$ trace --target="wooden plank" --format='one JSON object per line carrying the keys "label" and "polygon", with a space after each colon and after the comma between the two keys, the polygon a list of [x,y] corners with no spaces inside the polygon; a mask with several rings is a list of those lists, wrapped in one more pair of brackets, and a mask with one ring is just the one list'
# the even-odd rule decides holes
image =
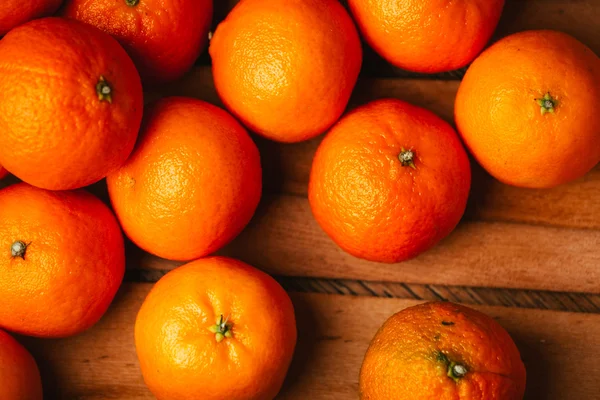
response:
{"label": "wooden plank", "polygon": [[[286,384],[278,399],[295,400],[335,400],[356,399],[358,374],[364,353],[377,328],[392,314],[418,302],[405,300],[327,295],[292,294],[297,314],[300,340]],[[137,311],[149,289],[149,284],[125,285],[108,313],[95,328],[77,337],[59,340],[21,339],[37,359],[43,375],[46,398],[87,400],[112,399],[148,400],[153,398],[146,388],[140,374],[133,339],[133,325]],[[596,361],[600,356],[600,315],[567,313],[495,307],[476,307],[499,321],[512,335],[520,350],[528,371],[528,386],[526,398],[543,400],[582,399],[594,399],[600,390],[600,366]]]}
{"label": "wooden plank", "polygon": [[[600,231],[542,227],[508,223],[470,222],[461,223],[453,234],[437,246],[413,260],[401,264],[389,265],[369,262],[352,257],[338,248],[320,228],[312,216],[307,199],[294,196],[276,196],[265,198],[251,223],[237,239],[218,253],[239,258],[274,275],[403,282],[431,284],[600,293],[600,254],[598,250]],[[141,252],[129,258],[133,268],[168,270],[182,263],[167,261]]]}
{"label": "wooden plank", "polygon": [[562,31],[575,37],[584,43],[600,56],[600,37],[598,33],[598,22],[600,18],[600,3],[596,0],[507,0],[503,15],[495,36],[501,37],[524,30],[537,29],[549,29]]}

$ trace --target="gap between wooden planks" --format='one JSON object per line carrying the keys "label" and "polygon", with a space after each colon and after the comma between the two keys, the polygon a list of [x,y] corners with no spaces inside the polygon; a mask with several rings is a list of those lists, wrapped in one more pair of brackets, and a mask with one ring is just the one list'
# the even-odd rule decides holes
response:
{"label": "gap between wooden planks", "polygon": [[[357,377],[365,350],[378,327],[392,314],[419,302],[407,300],[316,294],[292,294],[297,316],[300,340],[286,385],[278,399],[301,400],[353,400],[357,398]],[[143,382],[139,369],[133,339],[133,331],[136,314],[151,285],[147,284],[126,284],[122,288],[111,308],[99,324],[86,333],[69,339],[53,340],[22,338],[22,342],[31,350],[39,364],[44,379],[46,398],[58,400],[126,399],[131,400],[153,399]],[[600,365],[597,361],[600,356],[600,336],[594,333],[600,328],[600,315],[568,313],[496,307],[476,307],[499,321],[512,335],[520,350],[528,371],[528,386],[526,400],[595,399],[600,391]]]}
{"label": "gap between wooden planks", "polygon": [[[570,312],[591,313],[600,313],[600,294],[564,292],[536,291],[517,289],[490,288],[407,283],[399,282],[374,281],[343,279],[332,279],[309,277],[299,277],[273,276],[288,292],[301,293],[312,293],[406,299],[428,301],[451,301],[469,305],[527,308]],[[142,269],[129,269],[126,274],[125,282],[134,282],[155,283],[170,270]]]}
{"label": "gap between wooden planks", "polygon": [[[579,181],[550,190],[528,190],[503,185],[485,174],[474,163],[474,182],[469,206],[464,220],[452,235],[435,248],[412,261],[392,266],[365,262],[345,254],[325,235],[312,217],[306,196],[308,177],[313,155],[321,137],[308,142],[288,145],[257,139],[261,152],[266,190],[261,206],[253,221],[237,240],[221,253],[237,257],[276,275],[331,278],[522,289],[600,293],[600,219],[600,168],[595,169]],[[457,82],[398,79],[368,79],[359,81],[351,107],[376,98],[395,97],[423,106],[451,121]],[[209,67],[198,67],[182,81],[148,97],[155,98],[164,95],[185,95],[220,104]],[[139,268],[169,269],[178,264],[143,255],[137,260]]]}

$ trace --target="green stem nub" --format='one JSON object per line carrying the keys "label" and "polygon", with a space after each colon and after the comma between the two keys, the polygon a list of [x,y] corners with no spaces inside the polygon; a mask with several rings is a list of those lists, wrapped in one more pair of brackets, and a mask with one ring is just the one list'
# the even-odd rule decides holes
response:
{"label": "green stem nub", "polygon": [[233,326],[231,323],[228,323],[228,318],[224,319],[222,314],[216,324],[208,328],[210,332],[214,333],[217,343],[221,342],[226,338],[233,338],[232,330]]}
{"label": "green stem nub", "polygon": [[548,91],[542,98],[538,99],[536,99],[536,101],[540,107],[541,114],[544,115],[547,113],[554,113],[555,109],[558,105],[558,100],[552,97]]}
{"label": "green stem nub", "polygon": [[415,152],[412,150],[406,150],[403,148],[401,148],[401,151],[398,157],[401,163],[401,165],[405,167],[408,166],[414,169],[416,169],[414,162],[415,160]]}
{"label": "green stem nub", "polygon": [[458,380],[464,377],[468,372],[467,368],[461,364],[455,363],[456,362],[451,362],[448,367],[448,370],[447,375],[455,381],[458,382]]}
{"label": "green stem nub", "polygon": [[100,101],[107,101],[108,103],[112,103],[112,88],[109,82],[107,82],[103,76],[100,76],[100,77],[96,86],[96,90],[98,97]]}
{"label": "green stem nub", "polygon": [[131,7],[135,7],[139,2],[139,0],[125,0],[126,5],[130,6]]}
{"label": "green stem nub", "polygon": [[25,259],[26,249],[27,251],[28,244],[22,241],[15,241],[11,246],[11,254],[13,258],[17,258],[18,257],[20,258]]}

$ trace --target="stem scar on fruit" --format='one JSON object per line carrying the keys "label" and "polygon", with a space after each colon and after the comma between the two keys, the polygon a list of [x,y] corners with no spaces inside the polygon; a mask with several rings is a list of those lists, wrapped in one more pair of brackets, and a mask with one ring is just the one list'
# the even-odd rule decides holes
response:
{"label": "stem scar on fruit", "polygon": [[542,98],[536,99],[535,99],[537,103],[540,107],[541,114],[544,115],[547,113],[554,113],[555,109],[558,105],[558,100],[552,97],[548,91]]}
{"label": "stem scar on fruit", "polygon": [[409,166],[413,169],[417,169],[414,163],[415,159],[415,154],[414,150],[410,149],[409,150],[405,150],[405,148],[401,148],[401,151],[398,157],[403,167]]}
{"label": "stem scar on fruit", "polygon": [[467,367],[462,364],[450,361],[446,355],[439,350],[436,357],[436,360],[444,363],[447,367],[447,376],[457,382],[462,378],[467,375],[468,371]]}
{"label": "stem scar on fruit", "polygon": [[14,258],[22,258],[24,261],[27,248],[31,243],[27,244],[24,242],[19,240],[14,242],[11,246],[11,256]]}
{"label": "stem scar on fruit", "polygon": [[226,338],[232,338],[233,336],[232,329],[234,324],[228,323],[229,317],[224,319],[224,315],[220,315],[220,317],[217,321],[215,325],[210,326],[208,329],[210,332],[214,333],[217,343],[222,342]]}
{"label": "stem scar on fruit", "polygon": [[125,0],[126,5],[131,6],[129,7],[133,7],[136,6],[139,2],[139,0]]}
{"label": "stem scar on fruit", "polygon": [[463,378],[468,372],[466,367],[461,364],[451,362],[448,368],[448,376],[451,378],[456,382],[458,382],[460,378]]}
{"label": "stem scar on fruit", "polygon": [[100,101],[107,101],[108,103],[112,103],[112,88],[109,82],[107,82],[103,76],[100,76],[97,84],[96,85],[96,90],[98,97]]}

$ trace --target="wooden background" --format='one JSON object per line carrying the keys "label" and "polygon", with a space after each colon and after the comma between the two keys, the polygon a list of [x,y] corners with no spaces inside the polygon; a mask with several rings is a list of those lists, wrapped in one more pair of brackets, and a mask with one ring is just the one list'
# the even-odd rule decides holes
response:
{"label": "wooden background", "polygon": [[[305,193],[312,156],[321,138],[294,145],[283,145],[256,138],[263,160],[265,194],[255,218],[239,238],[219,253],[242,259],[272,274],[290,291],[296,308],[300,334],[299,348],[280,399],[343,400],[357,398],[357,377],[364,352],[377,328],[393,313],[420,300],[448,300],[473,305],[497,319],[514,336],[528,370],[527,399],[600,399],[600,286],[600,170],[599,166],[579,181],[550,190],[528,190],[508,187],[493,180],[475,164],[472,193],[466,215],[456,231],[438,246],[414,260],[396,265],[381,265],[356,259],[340,251],[313,220]],[[140,376],[133,341],[133,326],[137,310],[153,282],[180,263],[157,259],[129,244],[126,282],[110,310],[96,327],[77,337],[61,340],[20,339],[33,353],[41,366],[47,399],[152,399]],[[364,69],[350,107],[380,97],[396,97],[428,108],[451,122],[454,98],[463,71],[425,77],[394,69],[365,47]],[[572,34],[600,54],[600,0],[508,0],[496,38],[525,29],[556,29]],[[220,104],[213,87],[208,56],[204,54],[197,67],[181,81],[146,93],[149,100],[166,95],[186,95]],[[235,5],[236,0],[216,0],[216,23]],[[100,183],[91,189],[106,200],[105,184]]]}

